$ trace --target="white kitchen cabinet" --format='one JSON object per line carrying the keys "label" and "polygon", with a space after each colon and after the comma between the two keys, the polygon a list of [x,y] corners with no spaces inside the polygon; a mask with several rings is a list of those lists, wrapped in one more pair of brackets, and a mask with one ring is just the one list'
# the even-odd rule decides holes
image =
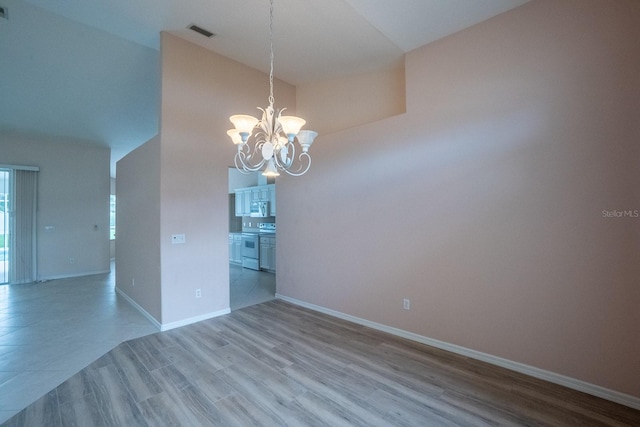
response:
{"label": "white kitchen cabinet", "polygon": [[235,264],[242,264],[242,238],[240,233],[229,233],[229,262]]}
{"label": "white kitchen cabinet", "polygon": [[250,188],[244,189],[236,189],[235,194],[235,216],[249,216],[252,199],[252,192]]}
{"label": "white kitchen cabinet", "polygon": [[235,216],[240,216],[240,217],[244,215],[244,211],[243,202],[244,204],[243,197],[243,192],[236,190],[235,193]]}
{"label": "white kitchen cabinet", "polygon": [[260,201],[260,192],[259,187],[254,187],[250,190],[251,192],[251,201],[253,202]]}
{"label": "white kitchen cabinet", "polygon": [[251,205],[252,199],[252,194],[251,190],[245,190],[243,193],[243,216],[249,216],[250,214]]}
{"label": "white kitchen cabinet", "polygon": [[276,240],[275,236],[260,236],[260,269],[275,272],[276,268],[276,256],[275,252],[276,244]]}
{"label": "white kitchen cabinet", "polygon": [[259,201],[270,201],[270,192],[269,187],[268,185],[258,186],[258,195]]}
{"label": "white kitchen cabinet", "polygon": [[268,201],[270,205],[270,216],[275,216],[275,184],[268,184],[270,185],[265,185],[235,189],[235,216],[250,216],[251,203],[258,201]]}
{"label": "white kitchen cabinet", "polygon": [[270,211],[270,215],[275,217],[276,215],[276,189],[275,184],[270,184],[266,186],[268,187],[268,188]]}

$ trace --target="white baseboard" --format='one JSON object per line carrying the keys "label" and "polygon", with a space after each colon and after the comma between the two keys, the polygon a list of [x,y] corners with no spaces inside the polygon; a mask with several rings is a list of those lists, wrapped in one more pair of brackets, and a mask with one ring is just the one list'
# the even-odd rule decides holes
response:
{"label": "white baseboard", "polygon": [[116,293],[122,297],[137,310],[151,322],[155,325],[158,330],[162,331],[162,324],[149,313],[141,306],[134,300],[130,297],[123,291],[116,286],[115,289]]}
{"label": "white baseboard", "polygon": [[190,318],[178,321],[165,324],[162,324],[161,331],[165,331],[198,322],[230,313],[230,307],[225,309]]}
{"label": "white baseboard", "polygon": [[277,293],[275,298],[306,308],[378,330],[431,346],[485,362],[557,384],[636,409],[640,409],[640,398],[612,390],[576,379],[559,374],[481,352],[464,347],[452,344],[367,320],[303,301],[288,297]]}
{"label": "white baseboard", "polygon": [[38,277],[37,282],[69,278],[80,277],[94,275],[99,274],[110,273],[110,269],[105,269],[107,270],[102,270],[85,272],[69,274],[58,275],[48,276],[44,276]]}
{"label": "white baseboard", "polygon": [[161,331],[166,331],[198,322],[230,313],[230,308],[228,308],[214,312],[209,313],[178,321],[165,324],[161,323],[150,314],[123,291],[117,287],[114,290],[135,308],[139,311]]}

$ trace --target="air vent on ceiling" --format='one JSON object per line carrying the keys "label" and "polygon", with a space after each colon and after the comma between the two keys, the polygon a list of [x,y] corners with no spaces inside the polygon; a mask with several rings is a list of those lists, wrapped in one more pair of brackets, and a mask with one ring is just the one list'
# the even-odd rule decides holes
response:
{"label": "air vent on ceiling", "polygon": [[196,25],[192,25],[188,27],[191,30],[203,35],[208,38],[212,38],[215,34],[211,32]]}
{"label": "air vent on ceiling", "polygon": [[8,10],[6,7],[2,6],[0,6],[0,18],[8,19]]}

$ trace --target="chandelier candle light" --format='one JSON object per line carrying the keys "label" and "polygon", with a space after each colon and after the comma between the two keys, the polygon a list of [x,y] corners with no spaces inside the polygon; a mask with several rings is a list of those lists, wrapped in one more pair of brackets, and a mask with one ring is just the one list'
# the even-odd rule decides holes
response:
{"label": "chandelier candle light", "polygon": [[[238,148],[234,160],[235,166],[241,173],[249,173],[257,171],[267,164],[262,174],[268,177],[280,176],[280,170],[294,176],[301,176],[309,170],[311,163],[311,158],[308,152],[309,148],[318,134],[314,131],[308,130],[300,130],[307,121],[298,117],[281,115],[285,108],[278,110],[274,110],[273,81],[273,0],[270,0],[270,65],[269,82],[270,86],[269,105],[266,109],[257,108],[263,112],[261,120],[249,115],[232,115],[230,120],[236,128],[226,131]],[[301,151],[296,162],[296,151],[295,140],[300,146]],[[254,130],[258,130],[251,143],[249,142]]]}

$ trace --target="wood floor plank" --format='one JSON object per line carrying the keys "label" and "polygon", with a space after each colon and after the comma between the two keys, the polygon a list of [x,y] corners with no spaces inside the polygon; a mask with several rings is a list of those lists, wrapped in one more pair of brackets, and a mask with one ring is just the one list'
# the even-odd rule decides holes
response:
{"label": "wood floor plank", "polygon": [[173,358],[187,358],[191,359],[193,363],[200,365],[212,365],[216,369],[224,368],[226,365],[224,361],[219,362],[211,355],[215,354],[215,350],[222,346],[210,346],[206,337],[194,338],[192,334],[183,333],[179,336],[175,335],[174,339],[177,345],[165,349],[164,352],[173,362]]}
{"label": "wood floor plank", "polygon": [[86,369],[77,373],[57,387],[58,399],[59,404],[63,404],[81,399],[88,395],[93,393],[88,375],[88,371]]}
{"label": "wood floor plank", "polygon": [[123,343],[110,352],[114,361],[114,365],[120,375],[123,382],[133,397],[136,402],[143,401],[154,395],[158,394],[162,391],[150,373],[140,361],[127,343]]}
{"label": "wood floor plank", "polygon": [[171,363],[163,353],[163,347],[156,346],[155,343],[149,340],[132,340],[126,343],[131,349],[138,359],[144,366],[149,371],[169,365]]}
{"label": "wood floor plank", "polygon": [[[334,405],[345,408],[343,410],[353,414],[357,414],[360,419],[367,420],[367,424],[373,426],[378,425],[385,426],[390,425],[391,420],[385,418],[383,413],[379,412],[377,408],[371,405],[366,401],[371,394],[355,394],[349,391],[335,386],[336,384],[327,381],[320,377],[310,375],[302,368],[298,366],[286,367],[287,374],[301,384],[316,396],[322,396],[325,401],[325,408]],[[305,410],[308,409],[305,403],[306,399],[302,399],[296,398],[296,402]],[[321,416],[321,412],[313,411],[312,413],[314,417]]]}
{"label": "wood floor plank", "polygon": [[206,397],[213,402],[217,402],[218,400],[223,399],[235,392],[235,390],[226,382],[218,377],[214,371],[203,371],[199,377],[192,382],[193,386],[199,390]]}
{"label": "wood floor plank", "polygon": [[234,365],[222,371],[216,373],[220,378],[226,382],[240,394],[255,405],[272,420],[283,425],[287,425],[294,421],[290,413],[289,406],[294,397],[299,394],[282,388],[271,388],[269,384],[243,372],[241,368],[238,368]]}
{"label": "wood floor plank", "polygon": [[346,427],[353,426],[382,426],[387,425],[387,421],[373,416],[362,408],[356,412],[350,409],[356,408],[356,405],[339,404],[323,395],[319,395],[309,391],[296,398],[296,402],[300,404],[303,409],[318,419],[322,420],[322,424],[333,426],[342,426]]}
{"label": "wood floor plank", "polygon": [[178,427],[183,426],[187,415],[174,404],[174,400],[165,393],[164,392],[151,397],[144,401],[138,404],[139,407],[143,416],[150,427]]}
{"label": "wood floor plank", "polygon": [[170,389],[174,389],[179,390],[188,387],[191,383],[191,382],[176,365],[170,365],[153,371],[150,373],[156,380],[156,381],[161,387],[163,391]]}
{"label": "wood floor plank", "polygon": [[217,352],[211,352],[205,359],[201,354],[198,358],[198,351],[190,352],[189,349],[182,346],[169,347],[165,350],[165,354],[172,363],[172,367],[177,368],[190,382],[196,380],[204,370],[215,372],[229,365],[230,362],[217,354]]}
{"label": "wood floor plank", "polygon": [[185,425],[197,425],[208,426],[223,425],[224,419],[214,404],[196,388],[192,386],[189,386],[184,389],[176,391],[177,401],[186,415],[186,419],[183,421]]}
{"label": "wood floor plank", "polygon": [[86,394],[77,399],[65,402],[60,404],[60,415],[63,426],[92,426],[105,425],[106,423],[100,412],[94,393],[89,394]]}
{"label": "wood floor plank", "polygon": [[[167,395],[161,398],[171,412],[177,415],[182,425],[191,426],[207,426],[222,425],[223,419],[219,411],[213,402],[209,399],[199,390],[190,384],[182,388],[176,387],[174,381],[176,377],[171,378],[160,375],[157,375],[158,382]],[[148,406],[154,402],[147,400]],[[158,370],[153,373],[159,374]]]}
{"label": "wood floor plank", "polygon": [[449,427],[461,425],[445,418],[444,414],[435,412],[428,407],[405,400],[381,390],[379,390],[370,398],[369,403],[377,407],[383,408],[389,414],[401,425],[412,426],[424,425],[451,426]]}
{"label": "wood floor plank", "polygon": [[123,382],[118,371],[114,365],[108,365],[96,369],[92,371],[92,375],[91,382],[100,412],[107,426],[148,426],[140,411],[134,399]]}
{"label": "wood floor plank", "polygon": [[290,365],[291,361],[286,358],[279,355],[276,352],[272,351],[272,347],[265,348],[257,345],[255,343],[250,337],[245,334],[241,334],[236,331],[228,329],[222,332],[223,336],[229,341],[256,359],[263,361],[266,365],[271,366],[285,367]]}
{"label": "wood floor plank", "polygon": [[60,410],[57,401],[57,391],[54,389],[20,412],[2,425],[9,426],[49,426],[56,427],[61,426]]}
{"label": "wood floor plank", "polygon": [[225,421],[223,425],[231,427],[234,426],[240,427],[251,426],[282,427],[282,421],[270,418],[269,414],[265,412],[242,395],[234,394],[216,402],[216,405]]}

